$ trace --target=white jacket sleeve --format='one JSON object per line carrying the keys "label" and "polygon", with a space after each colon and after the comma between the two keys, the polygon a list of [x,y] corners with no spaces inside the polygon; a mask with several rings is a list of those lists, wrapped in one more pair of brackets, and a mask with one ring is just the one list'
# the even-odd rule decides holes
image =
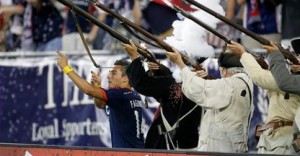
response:
{"label": "white jacket sleeve", "polygon": [[183,82],[182,86],[182,90],[185,96],[199,105],[203,107],[205,107],[209,109],[220,109],[225,107],[229,105],[231,101],[231,99],[234,93],[234,90],[231,84],[229,79],[207,80],[197,76],[195,72],[189,71],[191,70],[187,67],[186,67],[181,70],[181,77]]}
{"label": "white jacket sleeve", "polygon": [[248,53],[244,53],[241,58],[240,61],[244,67],[244,68],[246,72],[255,84],[265,89],[272,91],[277,91],[277,92],[281,91],[278,86],[271,72],[271,71],[263,69],[260,66],[252,55]]}

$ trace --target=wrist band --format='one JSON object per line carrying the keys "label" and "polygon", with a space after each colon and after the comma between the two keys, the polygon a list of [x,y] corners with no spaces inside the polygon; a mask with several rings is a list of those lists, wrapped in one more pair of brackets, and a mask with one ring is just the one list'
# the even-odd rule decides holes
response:
{"label": "wrist band", "polygon": [[96,86],[99,88],[101,88],[101,84],[100,84]]}
{"label": "wrist band", "polygon": [[69,72],[73,71],[72,67],[68,65],[67,67],[66,65],[63,69],[63,72],[66,74],[71,73]]}

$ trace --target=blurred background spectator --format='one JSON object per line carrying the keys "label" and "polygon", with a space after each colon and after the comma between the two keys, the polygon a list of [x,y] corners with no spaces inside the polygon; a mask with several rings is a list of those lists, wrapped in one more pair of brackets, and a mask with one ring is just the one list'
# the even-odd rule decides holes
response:
{"label": "blurred background spectator", "polygon": [[[0,51],[15,51],[19,50],[26,51],[46,51],[55,49],[62,49],[66,51],[80,51],[85,50],[76,27],[71,13],[68,8],[56,1],[59,5],[54,6],[51,0],[1,0],[0,13]],[[300,6],[300,1],[294,0],[220,0],[220,4],[224,9],[226,18],[227,18],[239,24],[243,24],[246,28],[275,42],[281,42],[286,45],[290,46],[290,40],[300,36],[300,18],[299,20],[300,12],[297,6]],[[177,13],[165,4],[163,0],[99,0],[100,2],[141,26],[152,34],[156,35],[162,39],[172,34],[172,25],[175,20],[179,20]],[[89,43],[91,49],[102,50],[117,51],[122,48],[118,45],[119,42],[93,24],[77,14],[77,18],[82,29],[87,42]],[[126,31],[120,24],[119,21],[93,5],[87,1],[76,0],[72,0],[73,3],[96,17],[103,22],[130,38],[131,34]],[[217,30],[235,41],[241,42],[245,46],[249,48],[261,48],[261,45],[257,42],[228,25],[221,22],[217,24]],[[217,48],[223,47],[224,42],[212,34],[208,33],[207,38],[208,43]],[[188,4],[180,0],[172,0],[171,2],[188,11],[195,11]],[[46,48],[46,43],[51,45],[50,48]],[[57,8],[61,9],[60,15]],[[64,20],[61,28],[62,19]]]}
{"label": "blurred background spectator", "polygon": [[[277,21],[277,15],[279,15],[279,12],[277,12],[277,7],[279,3],[279,1],[273,0],[238,0],[240,4],[246,4],[245,16],[244,21],[244,26],[249,30],[260,35],[262,35],[266,38],[272,41],[276,42],[280,42],[281,38],[281,34],[279,32],[278,24],[281,21]],[[251,38],[250,37],[243,34],[241,37],[241,41],[244,46],[248,48],[261,48],[261,44]]]}
{"label": "blurred background spectator", "polygon": [[24,14],[23,23],[23,35],[21,41],[21,50],[26,51],[51,51],[58,50],[62,48],[62,40],[61,42],[62,32],[63,18],[58,10],[51,1],[47,0],[27,0],[27,2]]}
{"label": "blurred background spectator", "polygon": [[[63,44],[63,48],[61,48],[65,51],[83,51],[84,49],[84,45],[83,45],[77,29],[74,20],[73,16],[69,8],[65,8],[66,13],[66,17],[64,25],[63,40],[62,39]],[[88,43],[91,43],[95,38],[97,34],[98,28],[80,15],[76,14],[76,18],[78,19],[78,22]],[[97,11],[93,5],[87,1],[77,0],[71,0],[74,4],[83,10],[91,14],[93,14]]]}
{"label": "blurred background spectator", "polygon": [[[24,11],[24,5],[23,7],[24,1],[20,0],[1,0],[0,3],[1,4],[0,7],[0,52],[3,52],[11,49],[6,45],[8,45],[7,38],[7,34],[11,31],[12,33],[16,33],[21,34],[22,30],[21,23],[21,21],[19,21],[19,25],[15,25],[18,23],[16,23],[18,19],[16,18],[20,18],[20,16]],[[11,20],[14,16],[15,18],[15,19],[12,25],[10,25]],[[17,45],[12,45],[15,46],[19,46]]]}
{"label": "blurred background spectator", "polygon": [[300,8],[299,10],[300,5],[300,1],[298,0],[281,0],[282,2],[282,42],[283,44],[291,47],[291,43],[290,43],[293,38],[300,37]]}
{"label": "blurred background spectator", "polygon": [[[159,38],[164,39],[169,36],[173,33],[172,29],[173,31],[172,25],[175,20],[179,20],[178,15],[177,17],[177,12],[172,9],[162,0],[153,0],[151,1],[150,1],[142,7],[141,6],[142,10],[140,9],[142,12],[143,17],[147,24],[148,28],[149,31],[153,34],[158,36]],[[171,2],[175,5],[187,11],[193,11],[195,10],[190,7],[190,5],[181,0],[172,0]],[[136,2],[139,0],[135,0]]]}
{"label": "blurred background spectator", "polygon": [[[106,32],[98,28],[96,30],[96,36],[92,44],[93,49],[102,49],[109,50],[114,53],[119,51],[123,49],[119,41],[111,37],[111,35],[106,33]],[[100,3],[104,4],[107,7],[113,10],[121,15],[126,18],[133,21],[132,12],[131,13],[134,4],[134,0],[100,0]],[[101,10],[97,8],[98,10],[98,19],[103,22],[107,25],[112,27],[119,32],[126,36],[130,37],[130,34],[120,25],[120,21],[116,19],[112,16]]]}
{"label": "blurred background spectator", "polygon": [[[221,0],[220,3],[220,4],[223,8],[225,12],[225,17],[230,20],[240,25],[242,25],[243,21],[244,6],[246,6],[242,3],[238,3],[237,0]],[[231,40],[235,41],[240,42],[240,35],[241,35],[240,31],[239,31],[232,27],[221,21],[217,24],[217,26],[216,30],[220,32],[226,36],[228,36]],[[225,42],[218,37],[213,34],[209,32],[208,31],[207,38],[207,42],[211,45],[216,48],[221,48],[224,46]]]}

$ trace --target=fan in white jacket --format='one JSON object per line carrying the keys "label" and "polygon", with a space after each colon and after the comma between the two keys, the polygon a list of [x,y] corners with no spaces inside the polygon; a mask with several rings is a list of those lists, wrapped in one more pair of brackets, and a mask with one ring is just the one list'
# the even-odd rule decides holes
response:
{"label": "fan in white jacket", "polygon": [[249,149],[247,145],[250,119],[251,119],[254,107],[252,102],[253,88],[252,80],[244,73],[244,69],[239,61],[239,58],[229,53],[221,53],[219,60],[219,64],[222,77],[221,79],[210,80],[206,80],[200,77],[198,77],[196,73],[191,71],[184,63],[181,58],[180,54],[176,49],[174,53],[167,52],[168,58],[174,63],[178,65],[181,70],[181,77],[183,82],[182,87],[183,93],[190,99],[199,105],[206,109],[206,111],[200,126],[199,150],[202,151],[225,152],[245,152]]}
{"label": "fan in white jacket", "polygon": [[[252,55],[246,52],[243,46],[237,43],[233,42],[232,44],[227,45],[231,52],[240,57],[240,61],[243,65],[246,72],[257,86],[268,90],[269,105],[268,114],[266,122],[265,121],[265,126],[270,128],[263,130],[261,135],[257,146],[258,150],[258,153],[273,154],[293,154],[293,149],[291,146],[293,139],[293,129],[292,124],[295,118],[295,113],[297,109],[300,105],[300,96],[292,94],[285,98],[286,93],[280,90],[270,70],[262,69],[255,59]],[[290,125],[283,125],[275,129],[270,127],[266,125],[270,125],[279,122],[290,122]]]}

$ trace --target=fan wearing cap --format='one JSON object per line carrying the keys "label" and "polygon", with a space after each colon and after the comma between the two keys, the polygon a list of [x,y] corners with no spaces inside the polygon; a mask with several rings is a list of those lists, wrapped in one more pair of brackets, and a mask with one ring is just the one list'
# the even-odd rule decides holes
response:
{"label": "fan wearing cap", "polygon": [[[270,69],[275,80],[279,88],[284,91],[287,92],[295,94],[300,95],[300,75],[294,75],[287,69],[286,65],[286,61],[284,57],[277,46],[273,43],[271,43],[271,46],[264,45],[263,48],[265,48],[269,54],[268,55],[268,60],[270,65]],[[294,51],[298,54],[300,53],[300,49],[299,45],[300,43],[300,39],[298,38],[293,40],[292,40],[291,44],[292,44]],[[300,134],[299,129],[300,131],[300,125],[296,122],[298,128],[297,129],[294,133],[297,137],[294,138],[297,143],[298,153],[300,150]],[[296,121],[299,120],[300,115],[298,110],[295,117]],[[298,105],[298,109],[300,109],[299,107]],[[292,67],[295,68],[295,67],[296,66]]]}
{"label": "fan wearing cap", "polygon": [[[281,90],[291,93],[295,94],[300,95],[300,79],[299,75],[291,75],[290,71],[286,68],[286,61],[284,57],[277,46],[273,43],[271,43],[271,46],[264,45],[263,48],[265,48],[269,54],[268,55],[268,61],[270,66],[270,70],[272,73],[277,84]],[[294,50],[298,55],[300,53],[300,49],[299,45],[300,43],[300,39],[297,39],[292,41],[292,45]]]}
{"label": "fan wearing cap", "polygon": [[[298,55],[300,54],[300,37],[298,38],[294,38],[291,42],[292,49],[293,49],[295,54]],[[291,75],[292,74],[300,74],[300,65],[296,65],[289,62],[288,62],[290,66]],[[299,62],[300,57],[298,56],[297,58]]]}
{"label": "fan wearing cap", "polygon": [[206,112],[202,120],[200,128],[200,135],[198,147],[198,150],[203,151],[226,152],[244,152],[248,151],[247,140],[248,142],[249,124],[254,108],[252,101],[253,85],[252,81],[245,73],[242,65],[239,60],[239,58],[230,53],[221,53],[218,61],[222,78],[213,80],[206,80],[196,75],[196,73],[191,71],[184,63],[178,51],[174,49],[174,52],[167,52],[167,57],[181,69],[181,77],[183,82],[182,87],[183,94],[206,110]]}
{"label": "fan wearing cap", "polygon": [[257,126],[256,132],[256,136],[260,138],[257,146],[258,150],[258,153],[269,154],[293,154],[292,141],[293,136],[292,133],[293,127],[292,127],[295,116],[295,112],[300,104],[299,105],[300,97],[293,94],[286,94],[284,91],[280,90],[270,70],[266,70],[262,68],[251,54],[247,53],[242,45],[235,42],[231,42],[233,43],[227,45],[231,52],[240,58],[240,62],[241,62],[246,72],[256,85],[264,89],[268,90],[269,105],[267,118],[265,124]]}
{"label": "fan wearing cap", "polygon": [[144,95],[154,97],[160,104],[159,108],[147,134],[145,145],[145,148],[158,149],[184,149],[186,150],[196,148],[198,144],[198,140],[199,136],[198,131],[200,125],[202,109],[193,102],[184,96],[181,90],[181,84],[176,82],[172,75],[171,70],[162,64],[158,65],[154,63],[148,63],[148,67],[154,71],[150,74],[145,71],[142,60],[138,56],[137,50],[132,41],[131,44],[124,44],[124,48],[128,54],[132,61],[126,71],[130,82],[135,90]]}

